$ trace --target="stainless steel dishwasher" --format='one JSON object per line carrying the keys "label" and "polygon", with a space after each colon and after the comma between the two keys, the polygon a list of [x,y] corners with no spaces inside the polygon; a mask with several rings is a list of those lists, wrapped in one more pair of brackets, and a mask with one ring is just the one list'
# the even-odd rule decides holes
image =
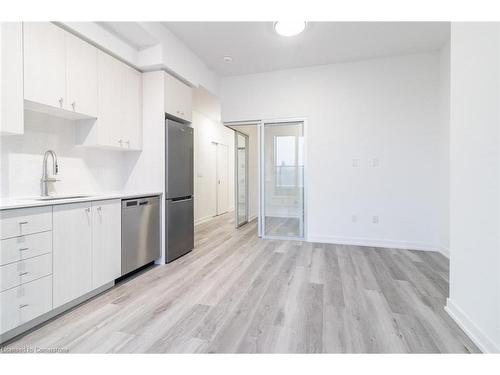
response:
{"label": "stainless steel dishwasher", "polygon": [[141,267],[159,258],[160,254],[160,198],[157,196],[122,200],[122,241],[121,274],[124,275]]}

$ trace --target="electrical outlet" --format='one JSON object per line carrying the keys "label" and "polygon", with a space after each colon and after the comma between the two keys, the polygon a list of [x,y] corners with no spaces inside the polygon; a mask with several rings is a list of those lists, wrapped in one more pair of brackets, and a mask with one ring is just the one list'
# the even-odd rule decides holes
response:
{"label": "electrical outlet", "polygon": [[377,224],[379,223],[379,217],[375,215],[375,216],[372,217],[372,223]]}
{"label": "electrical outlet", "polygon": [[352,159],[352,167],[359,167],[359,159]]}
{"label": "electrical outlet", "polygon": [[351,220],[352,218],[352,222],[355,223],[356,223],[358,219],[356,214],[353,214]]}
{"label": "electrical outlet", "polygon": [[379,167],[380,163],[378,158],[373,158],[372,162],[372,166],[375,167]]}

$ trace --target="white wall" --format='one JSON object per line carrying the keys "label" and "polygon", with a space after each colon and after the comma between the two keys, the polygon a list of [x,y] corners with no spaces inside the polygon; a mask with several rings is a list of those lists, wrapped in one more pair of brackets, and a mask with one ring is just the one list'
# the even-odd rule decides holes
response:
{"label": "white wall", "polygon": [[[50,148],[57,153],[59,165],[59,173],[58,177],[61,181],[52,184],[51,191],[59,194],[74,193],[88,193],[119,190],[123,189],[126,176],[124,169],[122,152],[92,149],[75,146],[76,122],[52,117],[48,115],[25,111],[25,135],[20,135],[0,137],[0,150],[1,170],[0,197],[36,196],[40,194],[40,180],[42,173],[42,165],[44,152]],[[51,158],[49,160],[49,172],[52,172]]]}
{"label": "white wall", "polygon": [[194,183],[195,205],[195,224],[203,222],[211,218],[216,215],[216,148],[213,142],[221,143],[228,146],[228,156],[229,172],[228,176],[229,190],[229,209],[234,210],[234,132],[230,129],[224,126],[220,121],[220,105],[217,99],[203,88],[194,89],[193,102],[193,118],[192,125],[194,129],[194,141],[195,179]]}
{"label": "white wall", "polygon": [[439,211],[438,217],[439,223],[439,245],[442,253],[448,256],[450,251],[449,244],[449,151],[450,105],[450,43],[448,42],[442,49],[440,53],[440,92],[440,125],[438,129],[439,149],[439,154],[437,161],[439,169],[438,176],[439,179],[438,184],[439,189],[437,202]]}
{"label": "white wall", "polygon": [[[353,243],[418,249],[435,250],[441,247],[439,204],[441,153],[444,133],[440,128],[446,125],[441,119],[440,98],[440,52],[428,53],[249,75],[222,78],[221,93],[223,121],[239,121],[259,119],[298,117],[307,117],[306,131],[308,238],[315,241]],[[372,218],[379,215],[379,224],[372,224]],[[373,167],[373,159],[379,159],[379,167]],[[353,159],[359,160],[359,167],[353,167]],[[358,222],[351,221],[354,214]]]}
{"label": "white wall", "polygon": [[500,168],[499,93],[500,75],[499,68],[500,36],[498,23],[453,23],[451,31],[451,110],[450,133],[450,294],[447,307],[449,312],[485,352],[500,352],[500,245],[499,241],[500,225],[500,203],[499,190]]}

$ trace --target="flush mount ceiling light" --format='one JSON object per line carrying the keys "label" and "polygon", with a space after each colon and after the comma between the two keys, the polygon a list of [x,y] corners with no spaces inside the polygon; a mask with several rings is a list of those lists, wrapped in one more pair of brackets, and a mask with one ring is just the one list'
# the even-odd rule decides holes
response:
{"label": "flush mount ceiling light", "polygon": [[231,63],[233,60],[234,59],[230,56],[227,55],[223,57],[224,62],[229,63]]}
{"label": "flush mount ceiling light", "polygon": [[282,36],[286,36],[288,37],[297,35],[301,33],[305,30],[307,22],[303,21],[276,21],[274,24],[274,28],[277,33]]}

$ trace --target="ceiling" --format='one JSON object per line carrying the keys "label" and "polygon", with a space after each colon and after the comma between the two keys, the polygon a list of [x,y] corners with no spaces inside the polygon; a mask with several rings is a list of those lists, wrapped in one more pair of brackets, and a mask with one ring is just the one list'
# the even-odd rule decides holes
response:
{"label": "ceiling", "polygon": [[[304,33],[294,37],[283,37],[276,34],[273,29],[273,22],[164,22],[163,24],[181,40],[213,70],[221,76],[237,75],[324,64],[436,50],[442,47],[449,38],[450,23],[444,22],[309,22]],[[234,60],[228,64],[222,59],[228,54]]]}

